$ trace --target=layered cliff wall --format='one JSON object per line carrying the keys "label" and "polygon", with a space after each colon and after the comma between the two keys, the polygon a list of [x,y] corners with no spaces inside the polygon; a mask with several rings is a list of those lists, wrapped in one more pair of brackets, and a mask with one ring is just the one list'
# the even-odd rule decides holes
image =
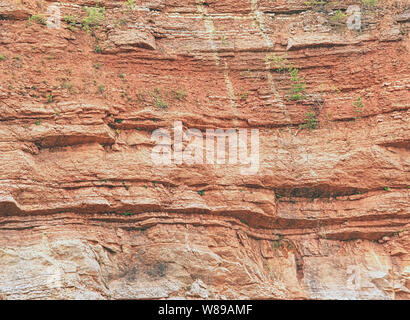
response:
{"label": "layered cliff wall", "polygon": [[[410,299],[410,64],[410,2],[402,1],[205,0],[89,1],[54,2],[0,0],[0,298],[9,299],[237,298],[272,299]],[[259,129],[259,170],[254,175],[242,175],[239,164],[186,164],[157,165],[151,160],[153,131],[160,128],[172,130],[176,121],[181,121],[185,129]],[[349,25],[352,14],[360,14],[360,29]],[[355,4],[360,11],[347,10]]]}

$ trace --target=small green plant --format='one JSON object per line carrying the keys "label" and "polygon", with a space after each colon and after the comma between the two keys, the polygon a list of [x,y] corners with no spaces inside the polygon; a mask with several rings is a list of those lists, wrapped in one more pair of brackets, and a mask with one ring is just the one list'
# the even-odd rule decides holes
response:
{"label": "small green plant", "polygon": [[120,73],[118,74],[119,78],[124,79],[125,78],[125,74]]}
{"label": "small green plant", "polygon": [[94,51],[97,53],[101,53],[102,51],[101,47],[98,45],[96,45]]}
{"label": "small green plant", "polygon": [[355,101],[353,104],[354,106],[354,112],[358,113],[362,113],[363,112],[363,108],[364,106],[362,100],[363,99],[359,96]]}
{"label": "small green plant", "polygon": [[71,31],[75,31],[76,29],[77,20],[75,16],[71,15],[65,15],[63,19],[68,25],[68,29]]}
{"label": "small green plant", "polygon": [[5,61],[6,60],[6,56],[4,54],[0,54],[0,61]]}
{"label": "small green plant", "polygon": [[294,101],[302,100],[306,97],[303,94],[306,88],[306,84],[304,83],[303,78],[299,76],[299,71],[297,68],[291,67],[289,71],[291,78],[291,94],[290,99]]}
{"label": "small green plant", "polygon": [[135,0],[127,0],[125,3],[125,4],[128,8],[130,10],[134,10],[135,6]]}
{"label": "small green plant", "polygon": [[313,10],[321,12],[319,11],[323,11],[322,12],[325,10],[325,6],[329,3],[329,0],[312,0],[310,1],[305,1],[304,4],[309,7]]}
{"label": "small green plant", "polygon": [[282,240],[283,240],[283,235],[277,235],[278,239],[273,241],[272,246],[275,250],[279,248],[280,248]]}
{"label": "small green plant", "polygon": [[361,4],[365,6],[372,7],[374,7],[378,5],[378,0],[361,0]]}
{"label": "small green plant", "polygon": [[153,93],[151,94],[154,100],[154,105],[159,108],[164,109],[168,107],[167,103],[163,100],[162,95],[159,89],[157,88],[155,88]]}
{"label": "small green plant", "polygon": [[102,94],[104,93],[104,85],[99,85],[98,88],[98,92]]}
{"label": "small green plant", "polygon": [[103,22],[105,18],[105,8],[103,7],[100,8],[96,7],[84,7],[83,10],[87,13],[86,17],[82,19],[81,23],[82,29],[89,33],[95,28],[98,28]]}
{"label": "small green plant", "polygon": [[316,129],[318,120],[314,112],[310,111],[311,112],[306,113],[305,123],[300,125],[300,128],[303,129],[307,129],[312,130]]}
{"label": "small green plant", "polygon": [[33,22],[43,25],[47,24],[46,23],[46,19],[40,15],[34,15],[30,16],[28,20],[28,24],[31,25],[32,23]]}
{"label": "small green plant", "polygon": [[47,103],[52,103],[53,101],[53,96],[50,94],[48,94],[47,97]]}
{"label": "small green plant", "polygon": [[168,107],[167,103],[162,100],[160,99],[162,98],[156,98],[155,101],[155,106],[160,108],[164,109]]}
{"label": "small green plant", "polygon": [[135,213],[129,212],[124,212],[120,214],[123,216],[131,216],[135,215]]}
{"label": "small green plant", "polygon": [[289,99],[293,101],[297,101],[304,100],[306,98],[303,94],[299,93],[295,93],[291,95]]}
{"label": "small green plant", "polygon": [[119,22],[120,25],[123,26],[127,25],[128,21],[125,19],[121,19]]}
{"label": "small green plant", "polygon": [[338,9],[334,14],[331,19],[334,22],[338,22],[336,23],[343,21],[346,17],[347,16],[342,10]]}
{"label": "small green plant", "polygon": [[63,82],[62,86],[64,89],[68,89],[69,91],[71,90],[73,86],[72,83],[64,81]]}
{"label": "small green plant", "polygon": [[92,66],[97,70],[99,70],[101,68],[101,64],[99,63],[97,63]]}
{"label": "small green plant", "polygon": [[200,196],[203,196],[205,193],[205,191],[203,190],[201,190],[197,192]]}
{"label": "small green plant", "polygon": [[131,101],[132,100],[128,93],[126,92],[122,92],[121,95],[122,98],[127,99],[127,101]]}
{"label": "small green plant", "polygon": [[139,91],[136,95],[137,100],[139,103],[143,103],[145,100],[145,93],[141,91]]}
{"label": "small green plant", "polygon": [[286,58],[280,57],[275,56],[277,55],[272,54],[266,59],[273,62],[275,67],[277,71],[281,72],[285,71],[289,72],[291,84],[290,95],[290,100],[295,101],[303,100],[307,97],[302,93],[304,93],[306,89],[306,85],[303,78],[299,74],[299,69],[293,66],[293,64],[289,62]]}
{"label": "small green plant", "polygon": [[187,95],[187,92],[184,90],[174,90],[173,92],[175,99],[180,100],[180,101],[185,99]]}
{"label": "small green plant", "polygon": [[390,191],[390,187],[384,187],[385,192],[386,191]]}
{"label": "small green plant", "polygon": [[224,46],[229,46],[230,44],[230,43],[227,39],[225,35],[223,35],[221,39],[223,47]]}
{"label": "small green plant", "polygon": [[274,53],[267,58],[267,59],[272,61],[274,64],[276,69],[280,72],[287,70],[290,63],[289,62],[286,58],[281,57],[277,57]]}
{"label": "small green plant", "polygon": [[65,17],[63,18],[65,22],[69,24],[74,25],[76,24],[76,17],[72,15],[65,15],[67,16],[63,16]]}
{"label": "small green plant", "polygon": [[39,119],[35,121],[34,124],[38,126],[39,125],[41,124],[41,120]]}
{"label": "small green plant", "polygon": [[248,96],[248,92],[244,92],[241,96],[241,100],[246,100],[246,99]]}
{"label": "small green plant", "polygon": [[319,6],[324,5],[328,2],[324,0],[312,0],[310,1],[306,1],[304,2],[306,6]]}

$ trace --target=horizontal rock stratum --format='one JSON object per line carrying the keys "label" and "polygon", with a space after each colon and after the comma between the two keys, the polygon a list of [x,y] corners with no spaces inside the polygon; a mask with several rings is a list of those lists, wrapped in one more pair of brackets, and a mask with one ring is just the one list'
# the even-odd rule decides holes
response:
{"label": "horizontal rock stratum", "polygon": [[[64,2],[0,0],[0,299],[397,299],[410,299],[410,18],[409,1],[195,0],[74,1]],[[237,164],[186,164],[157,165],[151,160],[153,131],[162,128],[172,131],[175,121],[180,121],[185,129],[259,129],[259,169],[256,174],[242,175]],[[353,13],[361,24],[351,27]]]}

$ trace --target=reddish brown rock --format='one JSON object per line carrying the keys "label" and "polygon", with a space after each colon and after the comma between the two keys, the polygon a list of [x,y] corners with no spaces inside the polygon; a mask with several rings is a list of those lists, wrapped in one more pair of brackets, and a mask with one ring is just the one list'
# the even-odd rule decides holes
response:
{"label": "reddish brown rock", "polygon": [[[305,1],[179,1],[136,1],[133,5],[122,2],[105,2],[104,16],[96,22],[81,6],[98,6],[97,0],[61,4],[61,29],[49,29],[42,19],[26,21],[32,13],[48,19],[47,8],[52,2],[23,2],[0,1],[0,262],[0,299],[121,299],[134,298],[241,299],[410,299],[410,89],[410,53],[408,5],[405,1],[381,1],[375,6],[363,6],[361,32],[347,29],[342,12],[359,1],[308,7]],[[259,171],[254,175],[241,175],[241,165],[155,165],[151,159],[153,129],[172,129],[175,121],[181,121],[186,129],[234,128],[259,129]],[[291,65],[305,86],[302,97],[292,97]]]}

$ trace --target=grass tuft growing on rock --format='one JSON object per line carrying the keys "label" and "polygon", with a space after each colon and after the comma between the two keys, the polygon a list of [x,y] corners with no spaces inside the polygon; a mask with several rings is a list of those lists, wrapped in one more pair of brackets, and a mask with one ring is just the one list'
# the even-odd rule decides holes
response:
{"label": "grass tuft growing on rock", "polygon": [[129,212],[124,212],[120,214],[123,216],[131,216],[135,215],[135,213]]}
{"label": "grass tuft growing on rock", "polygon": [[174,89],[173,94],[175,98],[175,99],[180,100],[180,101],[185,99],[187,95],[187,92],[184,90],[175,90]]}
{"label": "grass tuft growing on rock", "polygon": [[363,111],[364,105],[362,101],[362,98],[359,96],[355,101],[353,104],[354,106],[354,112],[357,113],[362,113]]}
{"label": "grass tuft growing on rock", "polygon": [[378,0],[361,0],[361,4],[365,6],[372,7],[378,6]]}
{"label": "grass tuft growing on rock", "polygon": [[307,129],[312,130],[316,129],[318,120],[316,117],[315,113],[313,111],[309,111],[311,112],[306,113],[305,123],[301,125],[300,126],[301,129]]}
{"label": "grass tuft growing on rock", "polygon": [[75,31],[76,30],[77,18],[75,16],[71,15],[65,15],[63,19],[68,25],[68,29],[71,31]]}
{"label": "grass tuft growing on rock", "polygon": [[157,88],[155,88],[151,95],[154,101],[154,105],[159,108],[164,109],[168,107],[168,104],[164,101],[161,93],[159,89]]}
{"label": "grass tuft growing on rock", "polygon": [[47,97],[47,103],[52,103],[53,101],[53,96],[50,94],[48,94]]}
{"label": "grass tuft growing on rock", "polygon": [[338,9],[333,15],[331,19],[334,22],[338,23],[343,21],[347,16],[342,10]]}
{"label": "grass tuft growing on rock", "polygon": [[296,101],[303,100],[306,98],[304,94],[306,88],[306,84],[303,78],[299,74],[299,69],[290,62],[285,58],[281,57],[277,57],[277,56],[273,54],[267,58],[267,62],[272,61],[276,69],[279,72],[287,71],[289,73],[291,84],[290,95],[289,100]]}
{"label": "grass tuft growing on rock", "polygon": [[33,15],[31,16],[30,16],[28,20],[28,24],[31,25],[33,21],[34,22],[42,25],[44,25],[46,24],[46,20],[43,16],[39,15]]}
{"label": "grass tuft growing on rock", "polygon": [[82,19],[81,23],[82,29],[89,33],[94,28],[98,28],[103,22],[105,18],[105,8],[103,7],[100,8],[96,7],[84,7],[83,10],[87,13],[86,17]]}

